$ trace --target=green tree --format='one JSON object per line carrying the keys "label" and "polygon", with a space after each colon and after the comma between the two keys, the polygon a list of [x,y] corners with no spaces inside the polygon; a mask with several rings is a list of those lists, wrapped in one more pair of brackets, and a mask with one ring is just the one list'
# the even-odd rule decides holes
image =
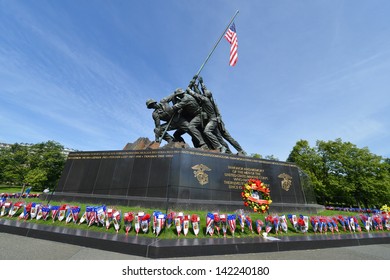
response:
{"label": "green tree", "polygon": [[361,149],[349,142],[343,142],[340,138],[333,141],[317,141],[315,148],[311,148],[306,140],[301,140],[297,142],[289,156],[288,161],[295,162],[304,172],[308,174],[312,182],[317,197],[317,201],[325,203],[334,203],[369,207],[376,206],[387,203],[390,197],[390,188],[389,163],[379,156],[373,154],[366,148]]}
{"label": "green tree", "polygon": [[7,181],[17,184],[26,184],[32,186],[34,190],[39,191],[43,190],[45,188],[54,188],[57,184],[63,169],[66,160],[63,146],[53,141],[45,142],[27,146],[27,145],[14,144],[8,149],[2,149],[0,155],[0,166],[2,170],[0,177],[3,181]]}
{"label": "green tree", "polygon": [[[273,155],[268,155],[264,157],[264,159],[270,160],[279,161],[279,159]],[[263,157],[261,154],[256,153],[252,153],[251,156],[251,157],[259,159],[263,159]]]}
{"label": "green tree", "polygon": [[326,185],[324,183],[324,174],[326,174],[325,167],[321,158],[317,153],[315,149],[310,147],[308,141],[304,140],[299,140],[293,148],[288,157],[287,161],[296,163],[298,167],[300,167],[304,173],[308,175],[310,179],[311,183],[316,194],[317,201],[320,202],[328,198],[327,189]]}
{"label": "green tree", "polygon": [[259,153],[255,153],[250,155],[254,158],[262,159],[263,158],[262,155],[258,154]]}
{"label": "green tree", "polygon": [[328,178],[327,185],[332,189],[332,193],[335,200],[360,206],[370,207],[385,203],[389,196],[389,174],[386,168],[382,157],[372,154],[367,147],[363,148],[359,148],[355,145],[349,142],[344,142],[340,139],[326,142],[322,141],[317,142],[318,151],[324,159],[328,167]]}
{"label": "green tree", "polygon": [[279,161],[279,158],[275,157],[277,156],[272,155],[268,155],[264,158],[270,160]]}
{"label": "green tree", "polygon": [[25,177],[29,169],[29,164],[27,159],[28,151],[28,147],[23,145],[18,144],[14,144],[9,148],[5,148],[1,149],[0,158],[1,173],[1,177],[3,182],[9,182],[20,185],[24,183]]}
{"label": "green tree", "polygon": [[[30,169],[33,175],[28,177],[28,183],[35,187],[39,190],[42,190],[47,187],[50,188],[54,188],[57,184],[62,172],[65,162],[65,154],[63,153],[64,147],[58,143],[52,141],[48,141],[48,142],[36,144],[31,146],[29,150],[29,157]],[[46,180],[44,179],[46,176]]]}
{"label": "green tree", "polygon": [[26,174],[25,181],[26,182],[36,190],[37,189],[42,189],[42,187],[46,184],[48,180],[46,171],[42,169],[38,168],[34,168],[36,169],[32,169]]}

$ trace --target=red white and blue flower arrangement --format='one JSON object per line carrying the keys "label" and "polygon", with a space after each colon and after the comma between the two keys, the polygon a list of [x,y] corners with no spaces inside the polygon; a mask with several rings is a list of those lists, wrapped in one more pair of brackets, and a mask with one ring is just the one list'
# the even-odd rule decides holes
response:
{"label": "red white and blue flower arrangement", "polygon": [[[0,217],[4,216],[13,217],[17,216],[21,220],[35,219],[48,221],[48,220],[79,224],[86,223],[89,227],[93,225],[106,227],[108,231],[112,224],[118,234],[123,223],[123,230],[127,235],[133,228],[136,235],[141,232],[145,234],[151,229],[156,237],[160,235],[165,228],[169,229],[174,225],[173,230],[179,237],[182,232],[185,237],[191,232],[197,237],[201,230],[201,217],[196,214],[186,214],[182,212],[176,213],[172,211],[167,214],[155,210],[151,215],[142,211],[137,213],[129,212],[122,214],[121,210],[103,205],[93,206],[87,206],[84,213],[80,216],[80,207],[65,204],[55,206],[32,202],[27,203],[22,201],[13,202],[4,197],[0,199]],[[390,213],[385,211],[374,211],[370,213],[364,213],[360,212],[356,215],[338,215],[330,217],[320,216],[309,216],[289,214],[285,215],[268,214],[264,220],[258,219],[253,221],[248,213],[241,209],[232,214],[213,212],[207,213],[205,218],[206,222],[204,233],[211,236],[216,235],[225,237],[229,234],[234,237],[238,226],[240,232],[248,231],[266,236],[270,233],[286,233],[288,229],[287,221],[290,221],[291,227],[297,232],[308,233],[310,224],[313,233],[338,233],[342,231],[351,232],[390,230]]]}

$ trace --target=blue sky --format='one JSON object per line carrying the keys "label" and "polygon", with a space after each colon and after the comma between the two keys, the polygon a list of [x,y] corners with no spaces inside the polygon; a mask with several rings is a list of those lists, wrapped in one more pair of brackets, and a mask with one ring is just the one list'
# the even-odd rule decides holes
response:
{"label": "blue sky", "polygon": [[54,140],[69,148],[88,151],[107,150],[119,150],[140,137],[154,138],[151,110],[146,109],[145,101],[150,98],[160,100],[179,87],[185,87],[197,71],[236,10],[240,11],[235,21],[238,37],[238,64],[234,67],[229,67],[229,44],[223,39],[202,72],[205,83],[214,95],[228,130],[249,154],[273,155],[284,161],[297,141],[305,138],[313,147],[317,140],[333,140],[340,138],[362,148],[367,146],[373,154],[390,157],[390,22],[389,17],[390,1],[297,0],[293,1],[219,1],[193,0],[137,1],[82,1],[70,0],[64,1],[0,0],[0,142],[13,143],[35,143]]}

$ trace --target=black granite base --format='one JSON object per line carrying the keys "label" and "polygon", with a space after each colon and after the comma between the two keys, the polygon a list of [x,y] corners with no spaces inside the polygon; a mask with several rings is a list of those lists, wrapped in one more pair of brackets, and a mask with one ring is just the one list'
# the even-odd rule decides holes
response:
{"label": "black granite base", "polygon": [[311,187],[302,181],[302,175],[297,166],[292,163],[260,159],[235,155],[230,155],[195,149],[169,149],[165,150],[133,150],[119,151],[77,152],[69,154],[63,173],[54,194],[46,198],[47,200],[66,201],[80,201],[88,203],[135,206],[163,209],[204,210],[232,211],[244,207],[241,195],[243,185],[251,178],[257,178],[270,188],[272,202],[269,210],[273,212],[292,211],[301,211],[307,213],[316,213],[324,208],[316,203]]}
{"label": "black granite base", "polygon": [[[79,202],[95,204],[134,206],[159,210],[177,209],[183,211],[190,210],[213,211],[217,211],[215,210],[226,212],[244,208],[243,201],[226,201],[212,200],[188,199],[168,198],[170,199],[151,197],[148,198],[144,197],[122,196],[93,195],[76,193],[63,193],[56,192],[54,198],[55,201]],[[306,204],[284,203],[272,203],[271,207],[271,211],[276,213],[291,212],[298,212],[310,214],[315,214],[325,210],[324,206],[317,204]],[[41,199],[49,202],[52,198],[50,194],[41,194]]]}
{"label": "black granite base", "polygon": [[108,233],[101,233],[90,231],[60,227],[49,226],[11,220],[0,220],[0,231],[30,237],[60,242],[104,250],[156,259],[157,258],[163,258],[217,255],[253,253],[316,249],[377,244],[390,244],[390,232],[384,232],[324,235],[278,236],[276,240],[265,239],[259,236],[247,238],[219,238],[187,239],[183,238],[173,239],[166,239],[126,236],[122,234]]}

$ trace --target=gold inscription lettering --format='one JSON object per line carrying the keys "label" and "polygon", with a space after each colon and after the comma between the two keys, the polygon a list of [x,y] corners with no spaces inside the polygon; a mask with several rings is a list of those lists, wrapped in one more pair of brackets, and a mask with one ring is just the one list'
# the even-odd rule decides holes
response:
{"label": "gold inscription lettering", "polygon": [[228,168],[228,172],[225,172],[224,175],[225,178],[224,183],[228,188],[229,189],[241,189],[242,185],[246,183],[246,181],[252,178],[256,178],[261,180],[267,186],[269,185],[264,182],[268,180],[268,176],[263,176],[264,169],[254,168],[248,168],[240,166],[230,166],[229,164]]}

